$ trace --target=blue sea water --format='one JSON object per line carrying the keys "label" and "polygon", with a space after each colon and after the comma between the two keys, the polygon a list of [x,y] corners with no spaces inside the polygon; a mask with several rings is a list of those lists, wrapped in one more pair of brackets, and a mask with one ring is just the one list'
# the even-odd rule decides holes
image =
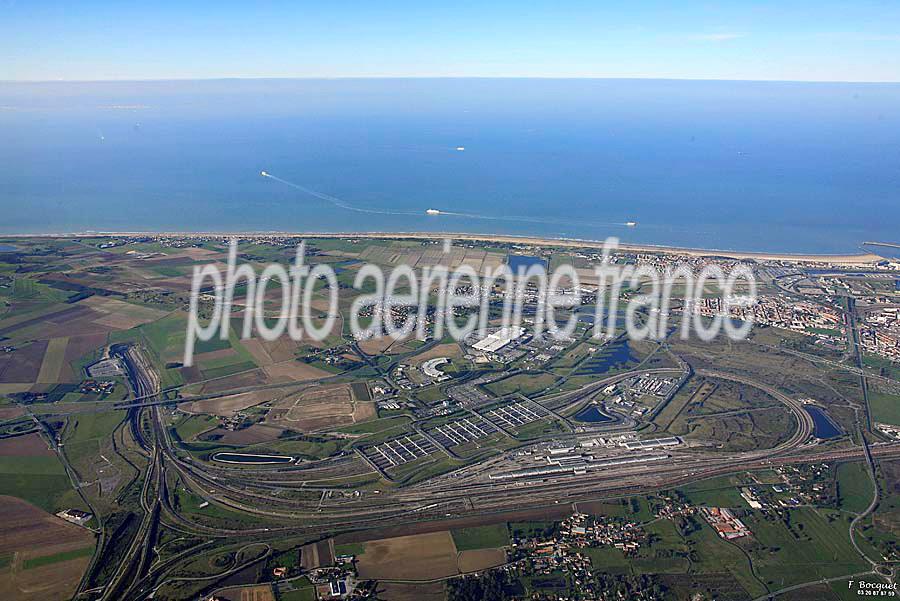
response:
{"label": "blue sea water", "polygon": [[[627,242],[760,251],[853,252],[866,240],[898,242],[900,215],[900,85],[623,80],[247,80],[36,84],[0,83],[0,233],[34,233],[123,230],[136,231],[461,231],[602,239],[614,235]],[[260,175],[260,170],[340,200],[342,206]],[[428,207],[460,215],[425,215]]]}

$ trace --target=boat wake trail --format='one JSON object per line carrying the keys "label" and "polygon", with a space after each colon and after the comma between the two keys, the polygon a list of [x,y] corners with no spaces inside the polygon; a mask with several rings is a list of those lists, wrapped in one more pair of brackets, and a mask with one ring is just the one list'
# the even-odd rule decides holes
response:
{"label": "boat wake trail", "polygon": [[[548,218],[542,218],[518,216],[492,216],[486,215],[429,209],[426,213],[432,215],[439,215],[457,217],[472,219],[496,221],[562,225],[560,226],[572,225],[572,220]],[[635,222],[620,223],[610,222],[605,223],[584,221],[579,219],[577,224],[596,227],[635,227]]]}
{"label": "boat wake trail", "polygon": [[[431,208],[425,210],[424,213],[420,212],[368,208],[356,206],[341,199],[315,190],[278,177],[266,171],[261,171],[259,175],[286,185],[313,197],[323,200],[341,209],[362,213],[370,214],[404,216],[416,216],[425,215],[437,217],[445,216],[465,219],[543,224],[552,224],[564,226],[572,224],[572,220],[503,215],[505,216],[497,216],[440,210]],[[604,227],[635,227],[635,222],[618,223],[612,222],[605,223],[593,222],[587,222],[579,219],[578,223],[583,226]]]}
{"label": "boat wake trail", "polygon": [[260,175],[296,189],[306,194],[330,203],[342,209],[363,213],[371,214],[390,215],[419,215],[415,212],[365,208],[355,206],[347,202],[335,197],[280,178],[265,171],[261,171]]}

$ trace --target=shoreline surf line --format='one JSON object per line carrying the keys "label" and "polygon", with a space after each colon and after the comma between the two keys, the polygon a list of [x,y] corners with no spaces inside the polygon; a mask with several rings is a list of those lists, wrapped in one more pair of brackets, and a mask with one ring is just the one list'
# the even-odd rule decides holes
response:
{"label": "shoreline surf line", "polygon": [[[0,239],[33,239],[153,236],[163,238],[246,237],[331,238],[434,240],[453,240],[564,247],[569,248],[602,248],[605,241],[578,238],[525,236],[506,234],[476,234],[461,232],[360,232],[349,231],[315,232],[266,230],[250,231],[167,231],[146,230],[142,231],[99,231],[44,233],[18,233],[0,234]],[[889,259],[873,253],[795,253],[725,250],[619,242],[618,249],[622,251],[738,259],[755,259],[767,261],[814,262],[847,265],[869,265]]]}

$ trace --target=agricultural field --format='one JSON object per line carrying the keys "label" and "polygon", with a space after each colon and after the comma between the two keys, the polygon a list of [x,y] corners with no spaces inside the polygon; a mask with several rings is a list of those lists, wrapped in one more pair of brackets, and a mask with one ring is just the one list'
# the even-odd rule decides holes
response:
{"label": "agricultural field", "polygon": [[0,537],[0,595],[5,599],[28,600],[39,600],[68,598],[74,591],[94,551],[95,539],[94,534],[84,528],[67,522],[15,497],[3,496],[0,500],[0,519],[3,523],[4,536]]}
{"label": "agricultural field", "polygon": [[444,577],[458,573],[457,550],[449,532],[443,531],[434,533],[406,536],[366,542],[364,552],[359,558],[359,573],[361,577],[376,579],[422,580]]}
{"label": "agricultural field", "polygon": [[836,477],[837,495],[840,509],[854,513],[861,513],[866,509],[873,495],[873,485],[866,464],[858,462],[842,463],[836,467]]}
{"label": "agricultural field", "polygon": [[104,504],[113,503],[121,487],[128,485],[138,473],[130,461],[118,451],[112,435],[121,426],[126,416],[126,411],[114,411],[77,413],[69,417],[64,432],[64,445],[61,450],[82,483],[82,491],[95,501]]}
{"label": "agricultural field", "polygon": [[65,508],[61,505],[68,501],[71,484],[63,466],[54,452],[49,449],[45,441],[36,433],[0,440],[0,494],[17,496],[49,512],[55,512]]}
{"label": "agricultural field", "polygon": [[900,395],[883,392],[871,391],[869,395],[869,402],[874,420],[878,422],[898,426],[900,426]]}
{"label": "agricultural field", "polygon": [[789,510],[781,519],[754,513],[747,516],[747,524],[754,532],[753,540],[741,545],[749,554],[759,579],[771,590],[817,578],[826,578],[865,571],[867,564],[850,546],[847,531],[849,517],[827,511],[808,509]]}
{"label": "agricultural field", "polygon": [[509,535],[506,523],[468,528],[455,529],[451,531],[452,537],[457,550],[462,551],[478,549],[484,549],[504,547],[509,544]]}
{"label": "agricultural field", "polygon": [[266,418],[266,423],[283,428],[304,432],[310,432],[364,422],[376,417],[374,404],[368,400],[359,401],[353,393],[350,385],[322,385],[307,387],[274,403]]}

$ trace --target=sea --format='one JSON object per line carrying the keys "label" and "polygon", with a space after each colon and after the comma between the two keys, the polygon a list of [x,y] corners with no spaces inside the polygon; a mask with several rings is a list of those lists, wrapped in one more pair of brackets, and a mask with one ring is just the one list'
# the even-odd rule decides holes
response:
{"label": "sea", "polygon": [[864,241],[900,242],[900,84],[868,84],[654,80],[430,79],[234,80],[197,81],[0,83],[0,233],[30,234],[117,231],[469,232],[594,239],[616,236],[624,242],[735,250],[810,253],[857,252]]}

